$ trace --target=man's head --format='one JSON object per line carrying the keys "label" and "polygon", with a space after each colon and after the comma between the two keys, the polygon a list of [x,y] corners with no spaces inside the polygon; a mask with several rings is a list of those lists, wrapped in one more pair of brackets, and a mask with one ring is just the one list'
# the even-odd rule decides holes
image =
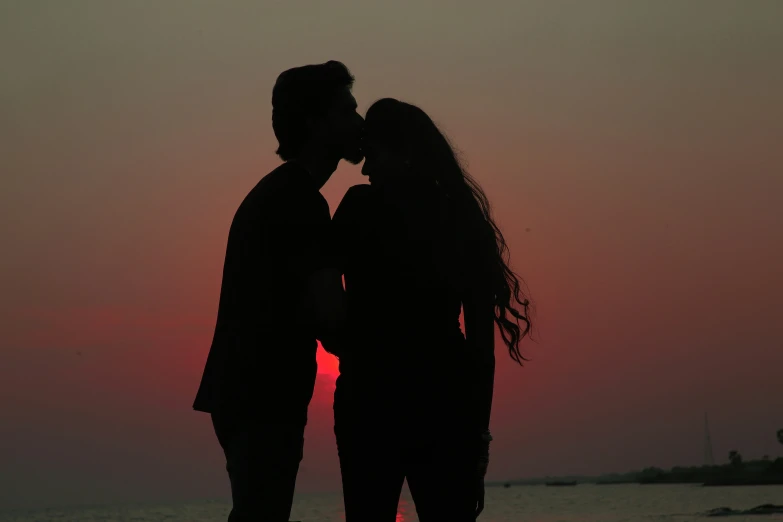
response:
{"label": "man's head", "polygon": [[356,111],[357,105],[351,91],[354,78],[344,64],[336,61],[330,61],[323,64],[309,65],[290,69],[280,74],[273,89],[272,101],[273,109],[272,119],[273,129],[279,143],[277,154],[285,161],[297,158],[305,146],[314,144],[338,158],[357,164],[364,159],[360,144],[363,119]]}

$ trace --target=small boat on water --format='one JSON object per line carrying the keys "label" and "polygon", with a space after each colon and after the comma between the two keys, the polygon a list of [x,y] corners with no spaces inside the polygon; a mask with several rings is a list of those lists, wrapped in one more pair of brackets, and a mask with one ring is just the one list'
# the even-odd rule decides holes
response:
{"label": "small boat on water", "polygon": [[546,482],[545,485],[548,486],[575,486],[577,485],[577,481],[553,481],[551,482]]}

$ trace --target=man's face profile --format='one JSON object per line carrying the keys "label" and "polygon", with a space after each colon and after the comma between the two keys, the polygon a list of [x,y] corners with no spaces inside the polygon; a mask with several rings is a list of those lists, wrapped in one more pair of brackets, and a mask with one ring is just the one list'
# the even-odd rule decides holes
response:
{"label": "man's face profile", "polygon": [[327,130],[328,135],[324,137],[333,145],[342,158],[353,164],[359,164],[364,157],[361,147],[361,140],[364,121],[357,111],[357,102],[348,87],[340,90],[335,96],[333,104],[327,114]]}

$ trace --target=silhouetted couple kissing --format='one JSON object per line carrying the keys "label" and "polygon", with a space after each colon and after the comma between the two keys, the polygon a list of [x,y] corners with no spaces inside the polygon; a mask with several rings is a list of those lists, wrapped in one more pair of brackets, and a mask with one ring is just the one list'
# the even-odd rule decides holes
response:
{"label": "silhouetted couple kissing", "polygon": [[[474,521],[484,507],[484,477],[489,463],[490,419],[494,383],[496,326],[513,361],[523,364],[519,343],[530,332],[529,304],[519,277],[510,269],[507,246],[480,185],[463,169],[449,141],[421,108],[392,98],[379,99],[361,116],[352,92],[354,78],[342,62],[333,61],[289,69],[278,76],[272,95],[272,123],[282,164],[259,181],[238,207],[229,231],[215,332],[193,409],[210,413],[216,435],[225,455],[233,502],[229,522],[289,521],[309,405],[315,385],[317,340],[340,360],[334,400],[334,421],[347,522],[394,522],[404,480],[408,483],[420,521]],[[343,159],[358,166],[370,182],[350,187],[331,218],[329,206],[320,191]]]}

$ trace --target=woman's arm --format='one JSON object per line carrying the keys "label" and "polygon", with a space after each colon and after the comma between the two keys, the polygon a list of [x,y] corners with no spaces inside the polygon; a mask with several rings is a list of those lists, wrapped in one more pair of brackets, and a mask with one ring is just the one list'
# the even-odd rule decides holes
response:
{"label": "woman's arm", "polygon": [[484,434],[489,430],[494,384],[495,363],[494,348],[495,331],[494,314],[494,303],[491,295],[487,292],[476,292],[463,302],[466,341],[475,364],[474,398],[477,434]]}
{"label": "woman's arm", "polygon": [[489,444],[492,439],[489,430],[494,384],[495,363],[494,350],[494,305],[491,295],[482,295],[484,292],[472,296],[463,303],[466,340],[473,358],[475,371],[474,377],[473,396],[476,425],[476,441],[478,449],[476,456],[476,478],[477,496],[475,513],[476,517],[483,511],[485,494],[484,479],[489,463]]}

